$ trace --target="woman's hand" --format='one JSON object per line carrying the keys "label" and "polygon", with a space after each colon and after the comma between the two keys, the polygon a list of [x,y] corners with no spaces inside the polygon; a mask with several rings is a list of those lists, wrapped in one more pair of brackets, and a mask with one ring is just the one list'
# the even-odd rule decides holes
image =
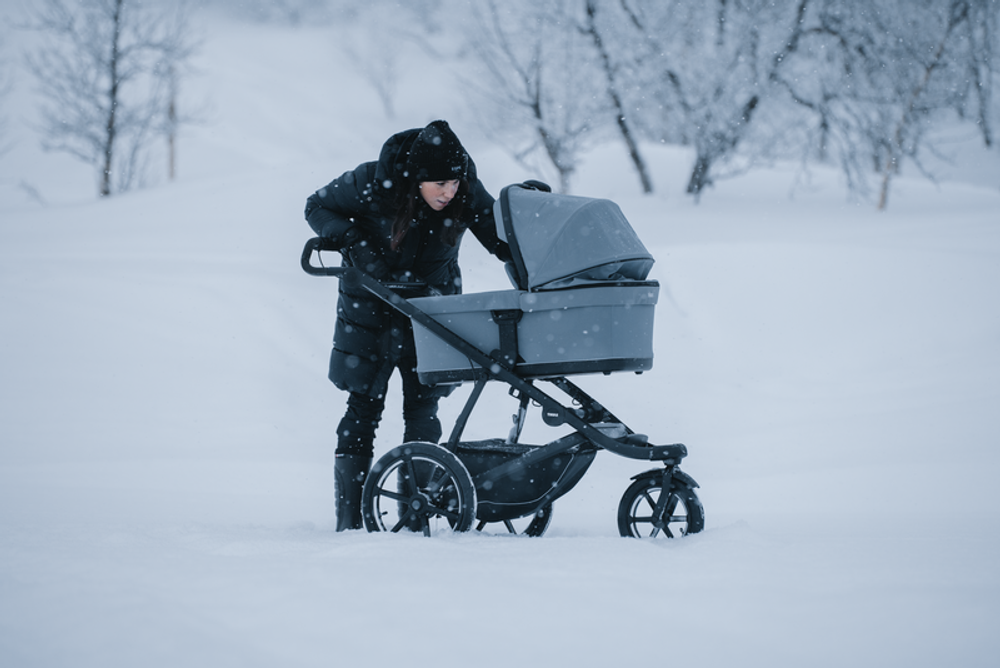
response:
{"label": "woman's hand", "polygon": [[381,281],[389,277],[390,271],[380,250],[371,242],[363,238],[359,238],[348,246],[343,251],[353,265],[377,280]]}

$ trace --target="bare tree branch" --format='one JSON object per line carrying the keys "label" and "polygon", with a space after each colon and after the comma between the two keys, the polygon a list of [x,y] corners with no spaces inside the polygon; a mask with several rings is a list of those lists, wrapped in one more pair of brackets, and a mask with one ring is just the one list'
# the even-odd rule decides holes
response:
{"label": "bare tree branch", "polygon": [[183,117],[177,114],[175,96],[178,75],[197,46],[190,36],[185,1],[157,11],[136,0],[44,0],[32,9],[32,27],[43,34],[47,42],[26,59],[45,101],[40,112],[44,148],[66,152],[94,166],[98,171],[98,192],[102,196],[129,189],[143,180],[145,154],[150,142],[158,136],[172,136]]}

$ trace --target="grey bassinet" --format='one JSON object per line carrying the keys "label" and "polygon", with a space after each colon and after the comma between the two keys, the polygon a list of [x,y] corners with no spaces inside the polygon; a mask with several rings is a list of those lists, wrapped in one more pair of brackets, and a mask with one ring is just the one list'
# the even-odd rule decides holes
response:
{"label": "grey bassinet", "polygon": [[[414,298],[411,303],[481,350],[513,362],[515,372],[524,379],[622,371],[642,371],[652,367],[652,331],[659,284],[646,279],[654,261],[618,207],[609,200],[555,194],[524,184],[505,187],[494,208],[499,235],[509,243],[514,260],[510,273],[515,289],[462,295]],[[463,382],[481,375],[476,364],[414,320],[419,378],[426,384]]]}

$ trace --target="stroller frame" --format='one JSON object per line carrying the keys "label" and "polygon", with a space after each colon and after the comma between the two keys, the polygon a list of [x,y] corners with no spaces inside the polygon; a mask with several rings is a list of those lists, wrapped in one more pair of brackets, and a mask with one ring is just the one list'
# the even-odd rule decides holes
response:
{"label": "stroller frame", "polygon": [[[636,433],[580,387],[563,376],[532,378],[518,373],[516,346],[504,332],[503,312],[493,312],[501,327],[501,349],[484,352],[415,305],[403,295],[425,286],[411,282],[382,283],[353,267],[313,266],[312,255],[338,249],[319,236],[306,241],[300,264],[308,275],[333,277],[362,288],[438,337],[476,365],[471,392],[445,444],[407,443],[393,449],[375,463],[366,481],[361,505],[367,531],[419,531],[431,536],[432,520],[444,520],[451,530],[468,531],[478,518],[480,531],[488,522],[502,522],[511,533],[515,532],[511,520],[521,517],[533,517],[524,534],[541,535],[550,523],[552,502],[570,491],[583,476],[597,452],[603,449],[627,458],[663,464],[634,476],[618,506],[618,526],[621,536],[646,537],[682,535],[702,531],[705,512],[694,490],[699,485],[678,467],[688,450],[684,444],[652,445],[645,435]],[[505,382],[520,405],[509,437],[485,442],[462,442],[461,437],[485,387],[489,381]],[[576,432],[541,446],[517,446],[530,402],[540,405],[544,423],[553,427],[568,425]],[[538,495],[538,483],[526,498],[506,499],[504,489],[523,494],[519,481],[544,475],[555,461],[555,471],[540,485],[548,488]],[[536,379],[546,381],[566,395],[574,407],[568,406],[534,384]],[[384,516],[390,512],[390,503],[398,506],[398,521],[386,523]],[[392,472],[398,482],[395,490],[385,485]],[[495,500],[478,504],[476,499],[491,495]]]}

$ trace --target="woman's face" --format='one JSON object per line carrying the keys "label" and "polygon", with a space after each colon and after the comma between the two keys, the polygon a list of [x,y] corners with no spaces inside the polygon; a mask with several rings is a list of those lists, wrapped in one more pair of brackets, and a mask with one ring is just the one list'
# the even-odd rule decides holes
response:
{"label": "woman's face", "polygon": [[430,181],[419,183],[419,189],[424,200],[434,211],[440,211],[447,207],[458,191],[460,180],[454,179],[454,180],[440,181],[434,182]]}

